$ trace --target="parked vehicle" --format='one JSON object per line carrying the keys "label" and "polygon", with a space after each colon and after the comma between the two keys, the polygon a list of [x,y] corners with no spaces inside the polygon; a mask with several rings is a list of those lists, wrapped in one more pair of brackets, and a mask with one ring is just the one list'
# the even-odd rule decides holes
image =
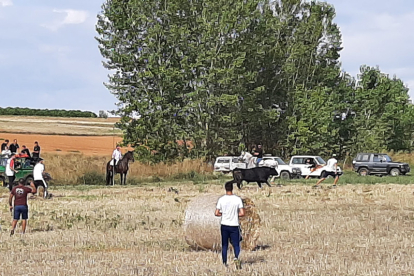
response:
{"label": "parked vehicle", "polygon": [[[30,159],[22,158],[16,158],[15,161],[15,169],[19,172],[15,174],[15,179],[16,183],[20,178],[24,178],[27,185],[33,180],[33,164]],[[0,156],[0,185],[5,186],[5,180],[8,178],[5,174],[5,169],[7,161],[7,157]]]}
{"label": "parked vehicle", "polygon": [[[289,164],[290,166],[300,168],[302,177],[305,177],[309,175],[311,177],[316,177],[320,178],[323,173],[325,172],[325,168],[326,164],[325,160],[319,156],[305,155],[296,155],[291,157]],[[307,159],[309,159],[315,164],[316,168],[314,171],[311,171],[311,167],[309,164],[305,164]],[[340,167],[338,165],[337,170],[338,168],[338,174],[341,175],[343,173]]]}
{"label": "parked vehicle", "polygon": [[[258,165],[261,167],[264,166],[272,166],[273,164],[277,164],[276,169],[278,173],[278,177],[282,179],[286,179],[299,178],[301,175],[301,169],[297,167],[293,167],[285,163],[280,157],[274,156],[268,156],[266,154]],[[269,162],[269,161],[273,161],[274,162]]]}
{"label": "parked vehicle", "polygon": [[234,156],[224,156],[222,157],[217,157],[217,158],[214,165],[214,170],[215,172],[219,172],[228,173],[237,168],[246,169],[247,166],[246,163],[239,161],[238,157]]}
{"label": "parked vehicle", "polygon": [[404,175],[410,171],[410,167],[407,163],[393,162],[391,158],[387,154],[375,153],[359,153],[353,161],[353,168],[355,172],[362,176],[371,175],[386,175],[397,176],[401,174]]}

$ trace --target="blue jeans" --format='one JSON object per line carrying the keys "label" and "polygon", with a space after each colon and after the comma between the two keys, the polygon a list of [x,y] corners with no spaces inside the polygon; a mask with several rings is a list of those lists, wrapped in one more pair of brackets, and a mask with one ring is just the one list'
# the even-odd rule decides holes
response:
{"label": "blue jeans", "polygon": [[14,206],[14,220],[19,220],[20,218],[20,216],[23,220],[27,220],[28,218],[28,206],[22,205],[17,205],[19,206]]}
{"label": "blue jeans", "polygon": [[257,158],[256,160],[257,166],[259,163],[262,159],[263,158],[261,158]]}
{"label": "blue jeans", "polygon": [[228,263],[227,262],[227,253],[229,241],[229,238],[233,247],[234,248],[235,258],[239,258],[238,257],[240,253],[240,231],[239,226],[233,226],[221,225],[222,246],[222,259],[224,264]]}

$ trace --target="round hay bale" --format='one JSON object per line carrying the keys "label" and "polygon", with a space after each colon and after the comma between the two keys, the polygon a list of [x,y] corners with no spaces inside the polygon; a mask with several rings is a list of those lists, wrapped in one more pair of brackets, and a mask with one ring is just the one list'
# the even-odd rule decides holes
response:
{"label": "round hay bale", "polygon": [[[185,215],[184,229],[186,242],[192,247],[197,249],[212,250],[217,250],[221,249],[221,243],[220,224],[221,218],[214,215],[217,201],[220,196],[214,195],[204,195],[196,198],[188,204]],[[257,245],[256,243],[259,236],[260,220],[256,207],[251,199],[242,197],[243,203],[245,208],[246,214],[245,216],[240,218],[243,240],[241,244],[242,249],[247,250],[251,250],[255,249]]]}

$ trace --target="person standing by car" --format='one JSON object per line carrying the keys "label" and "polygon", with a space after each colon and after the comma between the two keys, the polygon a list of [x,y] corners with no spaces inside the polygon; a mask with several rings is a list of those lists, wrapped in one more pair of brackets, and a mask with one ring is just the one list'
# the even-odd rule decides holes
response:
{"label": "person standing by car", "polygon": [[233,194],[233,183],[230,181],[225,184],[226,195],[220,197],[217,203],[215,212],[215,216],[221,217],[221,226],[222,248],[222,258],[223,264],[227,266],[227,254],[229,238],[234,249],[235,257],[234,261],[237,269],[241,269],[241,263],[239,259],[240,249],[240,242],[241,238],[240,231],[239,217],[243,217],[245,214],[245,210],[241,198]]}
{"label": "person standing by car", "polygon": [[3,155],[5,157],[9,158],[11,156],[11,152],[8,147],[9,146],[5,146],[4,150],[1,151],[1,155]]}
{"label": "person standing by car", "polygon": [[263,157],[263,152],[262,145],[260,144],[258,144],[253,153],[253,155],[257,158],[256,160],[256,164],[257,166],[262,159]]}
{"label": "person standing by car", "polygon": [[320,180],[316,183],[315,188],[319,187],[319,184],[323,182],[328,176],[331,176],[335,178],[333,187],[336,187],[336,185],[339,179],[338,168],[337,163],[336,154],[332,154],[332,156],[327,162],[327,164],[324,169],[325,170]]}
{"label": "person standing by car", "polygon": [[11,154],[11,156],[7,161],[5,171],[6,175],[8,178],[8,187],[10,191],[12,190],[14,181],[15,179],[15,173],[19,173],[17,172],[19,171],[15,170],[15,154]]}
{"label": "person standing by car", "polygon": [[16,154],[20,148],[17,142],[17,139],[14,139],[13,144],[12,142],[10,146],[9,147],[9,148],[11,152],[12,153]]}
{"label": "person standing by car", "polygon": [[6,147],[8,147],[9,140],[6,139],[4,143],[1,144],[1,151],[5,150]]}
{"label": "person standing by car", "polygon": [[32,157],[35,161],[40,158],[40,151],[41,149],[37,141],[35,141],[34,145],[34,149],[32,153]]}
{"label": "person standing by car", "polygon": [[33,170],[33,173],[34,183],[37,190],[39,186],[42,186],[44,189],[43,197],[46,198],[47,198],[48,192],[48,186],[45,180],[44,179],[44,173],[45,167],[42,158],[39,158],[38,161]]}
{"label": "person standing by car", "polygon": [[[33,182],[30,183],[30,188],[25,186],[25,180],[21,177],[18,182],[18,186],[14,187],[11,191],[9,198],[10,212],[14,209],[13,216],[12,228],[10,234],[11,237],[14,233],[17,223],[20,218],[22,219],[22,234],[24,234],[26,230],[28,215],[28,210],[27,197],[29,193],[36,194],[36,188]],[[13,202],[13,197],[14,199],[14,205]]]}

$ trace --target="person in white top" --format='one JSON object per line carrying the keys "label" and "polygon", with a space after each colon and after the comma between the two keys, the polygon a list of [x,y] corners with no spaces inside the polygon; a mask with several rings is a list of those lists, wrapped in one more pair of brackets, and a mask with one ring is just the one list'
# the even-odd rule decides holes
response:
{"label": "person in white top", "polygon": [[3,157],[7,157],[11,156],[11,152],[7,146],[5,146],[4,150],[2,150],[1,154],[5,156]]}
{"label": "person in white top", "polygon": [[43,159],[39,157],[38,162],[34,167],[33,172],[34,183],[37,190],[39,186],[43,186],[44,190],[43,197],[46,198],[47,198],[48,192],[48,186],[45,180],[44,179],[44,172],[45,168]]}
{"label": "person in white top", "polygon": [[328,176],[331,176],[335,178],[333,187],[334,186],[335,188],[339,178],[337,163],[336,154],[332,154],[332,156],[327,162],[327,164],[324,169],[324,172],[320,179],[315,186],[315,187],[319,187],[319,184],[325,180]]}
{"label": "person in white top", "polygon": [[11,156],[7,161],[5,169],[5,173],[8,178],[8,187],[10,191],[12,190],[14,181],[15,179],[15,174],[19,172],[15,169],[15,154],[11,154]]}
{"label": "person in white top", "polygon": [[120,148],[119,144],[113,152],[112,155],[112,159],[115,160],[113,164],[116,166],[118,163],[121,158],[122,160],[121,146]]}
{"label": "person in white top", "polygon": [[241,198],[233,194],[233,185],[232,181],[228,181],[225,185],[226,194],[219,198],[216,206],[215,215],[221,217],[221,225],[222,247],[222,260],[224,265],[227,265],[227,254],[229,238],[234,249],[235,257],[234,261],[237,269],[241,269],[241,263],[239,259],[240,249],[240,242],[241,238],[240,231],[239,217],[243,217],[245,215],[245,211],[242,200]]}

